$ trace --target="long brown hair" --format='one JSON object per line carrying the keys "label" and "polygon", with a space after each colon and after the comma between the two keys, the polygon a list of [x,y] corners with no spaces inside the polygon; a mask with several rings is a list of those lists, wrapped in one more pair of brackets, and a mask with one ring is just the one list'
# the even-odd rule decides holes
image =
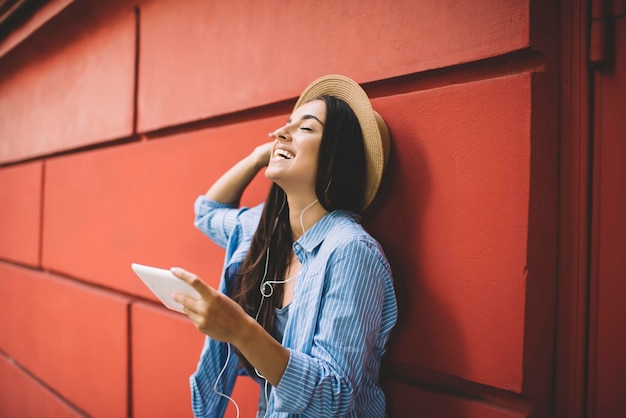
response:
{"label": "long brown hair", "polygon": [[[248,314],[254,317],[258,317],[258,321],[270,334],[274,334],[275,309],[281,306],[283,297],[283,286],[279,284],[268,284],[263,282],[284,280],[292,255],[293,238],[289,220],[289,208],[286,202],[286,194],[277,184],[273,183],[268,194],[258,227],[253,237],[249,251],[238,272],[236,290],[233,297]],[[317,165],[316,188],[316,195],[321,205],[328,211],[340,209],[359,212],[363,199],[365,187],[365,153],[362,133],[357,117],[347,103],[333,96],[323,96],[317,99],[325,101],[326,107],[326,121],[322,134]],[[237,353],[252,376],[254,376],[254,369],[240,353]],[[266,295],[265,300],[261,290]]]}

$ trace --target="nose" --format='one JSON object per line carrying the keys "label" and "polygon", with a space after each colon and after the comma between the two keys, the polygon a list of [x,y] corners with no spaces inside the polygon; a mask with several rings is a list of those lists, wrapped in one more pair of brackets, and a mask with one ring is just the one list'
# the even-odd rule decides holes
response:
{"label": "nose", "polygon": [[281,127],[274,131],[271,135],[274,139],[286,141],[290,141],[291,137],[288,130],[287,131],[286,127]]}

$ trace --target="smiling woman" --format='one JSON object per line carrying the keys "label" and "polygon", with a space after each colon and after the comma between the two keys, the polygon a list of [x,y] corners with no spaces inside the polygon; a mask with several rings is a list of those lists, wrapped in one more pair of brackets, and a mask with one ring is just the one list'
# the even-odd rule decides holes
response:
{"label": "smiling woman", "polygon": [[269,135],[275,140],[275,146],[265,173],[266,177],[273,181],[285,191],[289,196],[303,202],[312,202],[315,198],[315,187],[318,157],[324,124],[321,120],[326,120],[326,104],[320,100],[313,100],[296,109],[286,125],[278,129]]}
{"label": "smiling woman", "polygon": [[[212,288],[195,275],[178,268],[171,269],[176,276],[192,285],[201,294],[199,298],[177,293],[176,299],[199,330],[207,335],[198,368],[191,379],[194,414],[198,416],[223,416],[233,388],[239,368],[243,368],[262,385],[257,417],[288,417],[293,415],[315,417],[382,417],[386,415],[386,402],[379,383],[379,368],[388,338],[397,318],[397,307],[390,268],[382,248],[360,225],[360,214],[367,209],[379,187],[389,147],[388,131],[381,117],[373,110],[366,94],[357,83],[345,77],[332,75],[317,80],[305,89],[287,123],[270,134],[273,141],[258,146],[214,183],[205,195],[198,198],[195,205],[197,227],[227,251],[219,291]],[[265,203],[252,208],[239,207],[240,196],[257,172],[267,166],[264,175],[273,182]]]}

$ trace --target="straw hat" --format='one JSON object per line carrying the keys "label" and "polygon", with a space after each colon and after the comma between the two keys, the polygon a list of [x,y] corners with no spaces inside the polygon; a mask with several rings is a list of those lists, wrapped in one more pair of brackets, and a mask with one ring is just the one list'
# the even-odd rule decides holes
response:
{"label": "straw hat", "polygon": [[362,207],[362,211],[366,210],[372,202],[377,193],[388,158],[390,145],[389,132],[384,120],[372,107],[368,96],[359,84],[347,77],[339,75],[327,75],[317,79],[307,86],[295,105],[294,109],[305,103],[324,95],[334,96],[346,102],[354,112],[359,122],[363,134],[366,159],[366,187]]}

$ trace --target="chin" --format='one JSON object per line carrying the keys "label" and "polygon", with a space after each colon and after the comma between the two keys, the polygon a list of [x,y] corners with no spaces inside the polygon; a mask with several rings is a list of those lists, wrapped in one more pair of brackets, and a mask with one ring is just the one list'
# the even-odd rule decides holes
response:
{"label": "chin", "polygon": [[271,180],[275,180],[276,178],[275,174],[272,169],[268,167],[266,169],[264,174],[267,179]]}
{"label": "chin", "polygon": [[276,173],[269,169],[268,168],[265,172],[265,177],[269,180],[275,183],[279,186],[281,186],[280,176],[276,174]]}

